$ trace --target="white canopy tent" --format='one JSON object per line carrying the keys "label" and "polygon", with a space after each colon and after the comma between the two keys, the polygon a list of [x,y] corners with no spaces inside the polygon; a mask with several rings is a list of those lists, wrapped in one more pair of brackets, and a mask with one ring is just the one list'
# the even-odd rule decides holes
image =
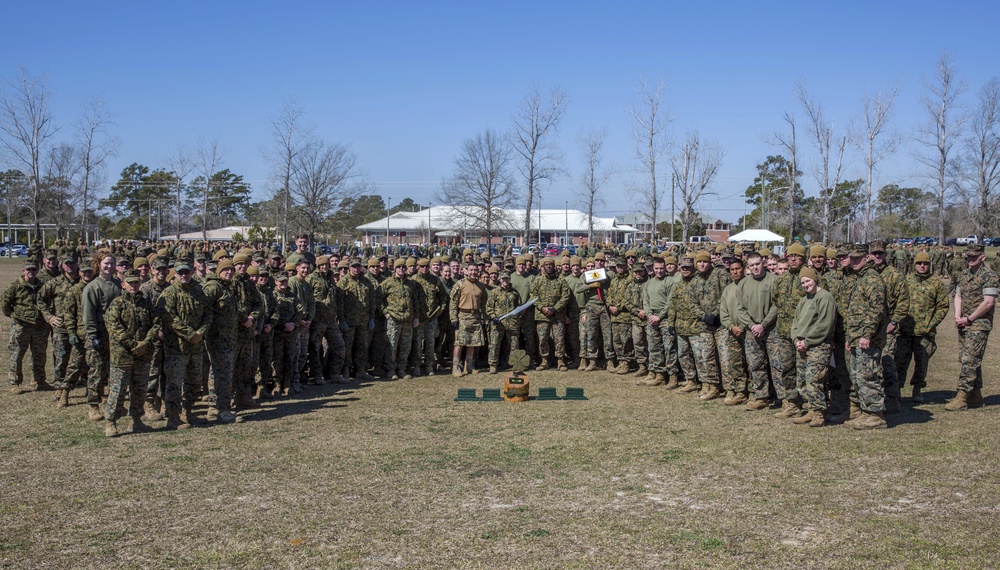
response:
{"label": "white canopy tent", "polygon": [[740,242],[776,242],[785,243],[785,238],[775,233],[765,229],[748,229],[729,237],[727,241]]}

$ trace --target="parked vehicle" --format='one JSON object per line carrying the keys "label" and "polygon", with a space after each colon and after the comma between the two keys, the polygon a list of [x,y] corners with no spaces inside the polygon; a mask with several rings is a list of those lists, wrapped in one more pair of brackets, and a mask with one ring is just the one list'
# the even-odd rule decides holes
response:
{"label": "parked vehicle", "polygon": [[707,236],[692,236],[688,239],[690,243],[712,243],[712,240]]}
{"label": "parked vehicle", "polygon": [[553,243],[551,243],[546,246],[544,250],[544,254],[548,256],[554,256],[560,254],[560,249],[558,245]]}
{"label": "parked vehicle", "polygon": [[521,246],[512,246],[511,253],[514,257],[515,256],[521,255],[522,250]]}
{"label": "parked vehicle", "polygon": [[8,248],[6,245],[0,246],[0,256],[5,257],[22,257],[27,256],[28,250],[27,245],[23,244],[13,244],[8,252]]}
{"label": "parked vehicle", "polygon": [[959,245],[968,245],[979,244],[980,240],[979,236],[975,235],[969,235],[963,238],[957,238],[956,242],[958,246]]}
{"label": "parked vehicle", "polygon": [[991,238],[987,238],[983,240],[983,244],[987,246],[1000,246],[1000,237],[993,237]]}

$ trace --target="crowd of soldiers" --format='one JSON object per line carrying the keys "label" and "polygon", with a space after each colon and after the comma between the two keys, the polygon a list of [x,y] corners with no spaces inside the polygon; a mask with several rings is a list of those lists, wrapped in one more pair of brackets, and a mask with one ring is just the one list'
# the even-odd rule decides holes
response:
{"label": "crowd of soldiers", "polygon": [[[13,394],[24,392],[22,362],[30,349],[34,390],[56,390],[58,407],[68,407],[71,389],[84,384],[89,419],[103,421],[106,436],[119,435],[118,420],[130,416],[129,432],[150,431],[149,423],[166,420],[165,429],[185,429],[205,421],[241,422],[237,411],[258,408],[261,400],[303,395],[303,386],[431,376],[449,369],[453,377],[505,370],[510,352],[523,348],[530,358],[530,368],[606,372],[634,376],[639,386],[657,386],[757,412],[781,405],[775,415],[812,428],[839,423],[861,430],[887,428],[885,414],[898,413],[905,376],[912,359],[911,400],[921,404],[929,361],[936,349],[935,334],[953,301],[962,367],[956,396],[944,408],[954,411],[983,406],[981,366],[1000,285],[981,245],[960,252],[886,247],[886,243],[790,246],[782,257],[758,245],[629,249],[587,244],[558,256],[511,255],[509,246],[495,255],[452,246],[379,248],[342,247],[316,257],[304,233],[290,255],[262,247],[237,249],[229,244],[152,244],[114,243],[95,249],[60,242],[47,251],[34,243],[19,278],[4,291],[1,308],[12,321],[9,380]],[[55,382],[46,381],[46,351],[51,342]],[[195,403],[208,401],[208,418],[199,418]]]}

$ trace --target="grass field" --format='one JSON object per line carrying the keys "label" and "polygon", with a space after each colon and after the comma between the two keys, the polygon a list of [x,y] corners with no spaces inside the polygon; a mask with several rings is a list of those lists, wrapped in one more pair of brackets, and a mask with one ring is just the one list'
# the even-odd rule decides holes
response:
{"label": "grass field", "polygon": [[[904,397],[903,413],[890,417],[891,430],[861,433],[843,427],[805,428],[771,416],[634,384],[634,380],[603,373],[532,373],[532,386],[584,387],[589,401],[536,401],[520,404],[452,401],[458,387],[501,387],[502,376],[479,375],[459,380],[446,376],[352,386],[347,389],[311,388],[308,399],[282,401],[246,415],[246,423],[106,439],[100,425],[86,421],[81,389],[74,392],[69,409],[56,409],[50,393],[0,394],[0,568],[789,568],[979,568],[1000,566],[1000,476],[998,355],[990,349],[984,371],[987,407],[963,413],[944,412],[958,374],[956,336],[950,315],[939,333],[939,351],[932,361],[927,404],[915,407]],[[21,265],[0,261],[0,283],[5,288]],[[3,320],[0,331],[8,339],[10,322]]]}

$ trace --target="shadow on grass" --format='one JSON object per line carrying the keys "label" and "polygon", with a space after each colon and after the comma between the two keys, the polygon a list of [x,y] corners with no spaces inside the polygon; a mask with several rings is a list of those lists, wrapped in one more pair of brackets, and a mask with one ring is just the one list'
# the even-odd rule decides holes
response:
{"label": "shadow on grass", "polygon": [[261,402],[262,407],[256,410],[240,412],[242,417],[247,422],[264,421],[311,413],[320,409],[339,408],[345,408],[348,402],[357,401],[361,399],[353,395],[353,388],[348,385],[328,385],[322,386],[308,385],[303,387],[304,394],[295,399],[283,398]]}
{"label": "shadow on grass", "polygon": [[925,391],[921,393],[925,399],[925,404],[944,404],[954,397],[956,393],[954,390],[935,390],[933,391]]}
{"label": "shadow on grass", "polygon": [[911,407],[904,404],[899,413],[885,416],[890,426],[909,424],[921,424],[931,422],[934,418],[934,414],[929,410],[918,407]]}

